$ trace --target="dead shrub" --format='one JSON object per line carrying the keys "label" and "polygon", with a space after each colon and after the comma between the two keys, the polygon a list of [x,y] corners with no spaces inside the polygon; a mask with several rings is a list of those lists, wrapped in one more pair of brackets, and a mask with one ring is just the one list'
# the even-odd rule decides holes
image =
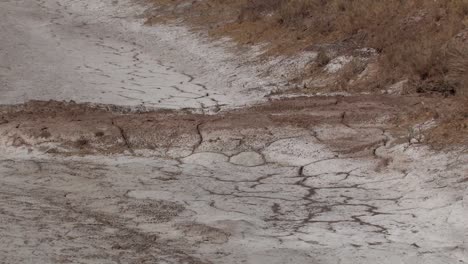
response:
{"label": "dead shrub", "polygon": [[461,44],[460,46],[454,45],[449,47],[447,51],[447,66],[448,72],[446,78],[451,82],[455,84],[455,92],[460,95],[468,96],[468,45]]}
{"label": "dead shrub", "polygon": [[452,82],[448,80],[440,80],[436,81],[432,81],[420,82],[415,90],[419,93],[436,93],[446,95],[444,96],[454,95],[457,93],[456,92],[458,84],[454,82]]}
{"label": "dead shrub", "polygon": [[285,25],[295,26],[304,25],[304,20],[307,18],[312,16],[316,11],[320,9],[321,3],[324,1],[306,0],[291,0],[287,1],[283,1],[278,10],[277,11],[278,22],[281,24],[287,24]]}
{"label": "dead shrub", "polygon": [[240,9],[238,19],[239,22],[250,21],[256,21],[262,18],[262,16],[268,15],[268,13],[278,9],[281,4],[282,0],[247,0]]}
{"label": "dead shrub", "polygon": [[362,73],[366,68],[367,64],[367,62],[361,59],[357,58],[353,58],[348,64],[346,64],[340,72],[338,78],[338,86],[343,90],[348,90],[351,81],[353,81],[357,79],[358,75]]}
{"label": "dead shrub", "polygon": [[39,135],[40,138],[44,138],[46,139],[51,137],[52,136],[51,134],[48,130],[45,129],[41,130],[41,131]]}
{"label": "dead shrub", "polygon": [[75,146],[79,148],[82,148],[88,145],[89,143],[89,142],[86,138],[82,137],[80,138],[76,141],[75,142]]}
{"label": "dead shrub", "polygon": [[317,66],[319,67],[323,67],[327,65],[331,60],[327,53],[324,49],[319,50],[319,51],[315,60]]}

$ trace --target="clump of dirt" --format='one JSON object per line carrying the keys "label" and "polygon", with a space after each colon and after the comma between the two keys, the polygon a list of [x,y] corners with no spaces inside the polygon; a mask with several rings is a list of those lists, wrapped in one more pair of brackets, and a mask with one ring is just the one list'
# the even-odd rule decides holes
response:
{"label": "clump of dirt", "polygon": [[222,244],[227,242],[230,236],[230,234],[220,229],[203,224],[190,222],[183,223],[177,224],[177,229],[181,230],[188,239],[193,240],[198,243],[203,242],[209,241],[209,243],[218,244]]}

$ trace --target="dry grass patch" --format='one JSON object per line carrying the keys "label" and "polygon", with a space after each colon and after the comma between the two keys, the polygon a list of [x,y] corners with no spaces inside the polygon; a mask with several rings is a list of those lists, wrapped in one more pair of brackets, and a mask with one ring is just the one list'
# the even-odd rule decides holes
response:
{"label": "dry grass patch", "polygon": [[[468,0],[440,0],[436,1],[418,0],[277,0],[240,0],[236,1],[220,0],[189,1],[184,0],[152,0],[165,10],[169,10],[173,18],[184,18],[197,25],[207,27],[213,36],[229,36],[241,44],[251,44],[268,43],[268,55],[287,55],[306,50],[314,50],[324,44],[339,44],[347,48],[339,52],[344,52],[364,47],[371,47],[379,52],[379,79],[369,84],[369,89],[379,90],[388,85],[407,78],[413,83],[414,91],[425,92],[441,92],[445,94],[467,94],[467,48],[468,38],[454,46],[456,36],[468,30]],[[331,60],[319,52],[319,64],[324,65]]]}

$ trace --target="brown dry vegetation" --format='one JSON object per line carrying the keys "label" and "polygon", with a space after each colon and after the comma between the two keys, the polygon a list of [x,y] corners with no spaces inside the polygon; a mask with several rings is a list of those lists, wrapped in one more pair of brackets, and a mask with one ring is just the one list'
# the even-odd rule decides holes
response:
{"label": "brown dry vegetation", "polygon": [[[375,49],[378,55],[375,60],[378,70],[377,78],[373,78],[365,84],[365,90],[379,91],[386,86],[404,79],[408,80],[413,92],[436,92],[448,95],[457,94],[468,95],[468,0],[437,0],[433,1],[421,0],[239,0],[208,0],[198,1],[176,0],[150,0],[157,4],[159,10],[149,20],[150,24],[162,18],[182,18],[200,27],[207,28],[213,36],[229,36],[241,44],[268,43],[268,55],[293,54],[306,50],[335,49],[334,56],[348,53],[359,48],[368,47]],[[344,74],[340,86],[347,86],[354,75],[359,74],[361,70],[350,69]],[[330,58],[321,56],[314,67],[323,67]],[[317,71],[306,69],[305,75],[313,75]]]}

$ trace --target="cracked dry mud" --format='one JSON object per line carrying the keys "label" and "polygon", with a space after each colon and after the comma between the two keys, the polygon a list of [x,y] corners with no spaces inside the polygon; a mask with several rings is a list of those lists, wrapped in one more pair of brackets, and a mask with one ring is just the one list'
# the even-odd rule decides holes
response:
{"label": "cracked dry mud", "polygon": [[270,91],[262,87],[274,87],[274,82],[256,77],[255,67],[240,67],[228,60],[235,56],[226,55],[223,48],[197,39],[195,35],[180,27],[162,26],[158,28],[141,27],[143,19],[135,19],[147,9],[132,1],[120,0],[81,1],[63,0],[8,0],[0,3],[2,41],[0,55],[1,96],[0,103],[5,104],[22,103],[31,100],[73,100],[77,102],[86,102],[135,106],[142,108],[168,108],[172,109],[189,108],[216,112],[225,106],[234,107],[261,100]]}
{"label": "cracked dry mud", "polygon": [[[468,225],[468,164],[467,145],[444,152],[401,140],[397,125],[401,113],[427,99],[365,96],[297,98],[228,111],[221,110],[260,101],[268,91],[252,89],[269,82],[252,76],[249,67],[236,71],[228,66],[197,62],[196,48],[187,47],[186,58],[171,49],[188,44],[167,44],[174,38],[162,26],[153,31],[133,24],[135,4],[122,1],[20,1],[10,0],[0,2],[1,33],[11,37],[0,42],[0,57],[9,67],[0,69],[0,103],[16,105],[0,106],[0,263],[315,263],[319,264],[394,263],[429,264],[468,263],[467,241]],[[74,100],[81,103],[46,102],[36,101],[20,104],[32,100]],[[171,108],[176,110],[151,110],[147,108]],[[217,115],[195,114],[208,111]]]}
{"label": "cracked dry mud", "polygon": [[387,130],[390,117],[401,109],[401,105],[382,101],[373,102],[366,98],[316,98],[312,99],[298,99],[212,116],[167,111],[125,114],[78,104],[32,102],[25,106],[2,107],[3,123],[0,127],[2,146],[0,166],[1,180],[1,253],[5,263],[386,263],[464,263],[468,262],[466,248],[467,186],[468,156],[465,149],[446,153],[429,151],[427,147],[398,143]]}

